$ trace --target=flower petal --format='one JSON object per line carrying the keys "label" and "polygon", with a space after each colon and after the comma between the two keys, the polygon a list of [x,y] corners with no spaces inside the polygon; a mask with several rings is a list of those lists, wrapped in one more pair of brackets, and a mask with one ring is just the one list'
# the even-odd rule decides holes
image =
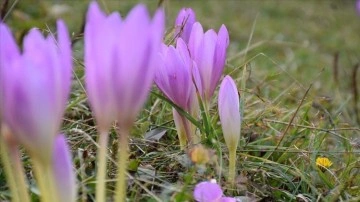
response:
{"label": "flower petal", "polygon": [[183,8],[179,12],[175,22],[175,37],[179,37],[183,39],[187,44],[189,41],[190,36],[192,27],[195,22],[196,18],[194,11],[190,8]]}
{"label": "flower petal", "polygon": [[58,201],[72,202],[76,201],[76,184],[74,170],[72,164],[72,160],[69,148],[66,142],[66,140],[63,134],[61,134],[56,137],[54,145],[53,159],[54,178],[55,176],[56,188]]}
{"label": "flower petal", "polygon": [[199,202],[216,202],[220,200],[223,194],[221,187],[218,184],[210,182],[202,182],[198,184],[195,187],[193,195],[195,200]]}

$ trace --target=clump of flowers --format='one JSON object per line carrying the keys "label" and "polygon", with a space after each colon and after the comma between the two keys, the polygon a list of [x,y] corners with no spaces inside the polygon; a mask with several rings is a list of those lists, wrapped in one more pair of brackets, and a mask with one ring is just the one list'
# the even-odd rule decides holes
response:
{"label": "clump of flowers", "polygon": [[195,187],[193,194],[194,199],[199,202],[234,202],[237,201],[233,198],[224,196],[223,192],[221,188],[216,182],[216,180],[210,180],[212,181],[207,181],[198,183]]}
{"label": "clump of flowers", "polygon": [[330,167],[333,163],[326,157],[318,157],[316,160],[316,164],[323,172]]}

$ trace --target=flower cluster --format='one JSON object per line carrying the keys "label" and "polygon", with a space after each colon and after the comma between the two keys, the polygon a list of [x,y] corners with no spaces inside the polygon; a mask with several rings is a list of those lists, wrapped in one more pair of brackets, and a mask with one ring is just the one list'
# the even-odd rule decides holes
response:
{"label": "flower cluster", "polygon": [[[86,16],[84,39],[85,82],[89,103],[99,131],[98,141],[96,201],[107,201],[106,190],[106,164],[108,134],[113,122],[117,123],[119,144],[117,178],[115,194],[115,201],[126,201],[126,167],[128,159],[128,140],[131,128],[148,96],[153,82],[173,105],[173,115],[181,146],[184,150],[199,142],[196,125],[186,117],[186,113],[197,120],[201,109],[208,113],[211,107],[212,98],[221,78],[225,65],[227,48],[229,44],[229,33],[223,24],[217,32],[212,29],[205,31],[200,23],[196,21],[195,12],[189,8],[181,9],[175,23],[175,43],[169,45],[162,42],[165,26],[165,14],[160,7],[151,18],[145,5],[137,5],[123,18],[115,12],[108,15],[102,11],[97,2],[93,1],[89,6]],[[8,166],[6,170],[14,201],[29,201],[18,147],[23,146],[30,155],[42,201],[76,201],[76,183],[72,163],[71,153],[64,134],[60,134],[62,120],[70,92],[72,65],[72,55],[70,39],[66,25],[62,20],[57,20],[57,38],[50,34],[45,38],[39,29],[34,28],[25,36],[22,52],[17,45],[9,27],[0,21],[0,122],[2,158]],[[240,134],[241,115],[238,92],[235,83],[230,76],[226,76],[220,86],[219,99],[219,113],[226,144],[228,145],[230,158],[229,179],[233,181],[235,173],[235,156]],[[194,192],[194,198],[199,201],[233,201],[232,198],[223,197],[223,192],[217,183],[204,182],[197,185]]]}

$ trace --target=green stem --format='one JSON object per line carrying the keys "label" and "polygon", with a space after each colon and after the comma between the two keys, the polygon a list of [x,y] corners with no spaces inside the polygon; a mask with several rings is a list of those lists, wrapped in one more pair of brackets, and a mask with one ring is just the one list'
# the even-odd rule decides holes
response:
{"label": "green stem", "polygon": [[187,141],[185,128],[183,120],[182,115],[179,114],[175,108],[173,108],[173,117],[177,132],[179,140],[180,148],[181,150],[185,150],[186,148]]}
{"label": "green stem", "polygon": [[99,146],[97,160],[97,167],[98,165],[97,172],[97,176],[96,195],[96,201],[99,202],[105,202],[106,200],[106,178],[107,174],[106,169],[106,160],[107,152],[108,138],[109,134],[106,132],[102,131],[99,135],[99,141],[98,139]]}
{"label": "green stem", "polygon": [[229,170],[228,181],[233,185],[234,185],[235,179],[236,162],[236,149],[229,149]]}
{"label": "green stem", "polygon": [[183,116],[181,116],[181,118],[185,131],[186,138],[188,142],[187,144],[190,146],[192,146],[193,142],[192,136],[192,132],[189,124],[190,124],[187,119]]}
{"label": "green stem", "polygon": [[12,201],[16,202],[20,202],[18,193],[19,194],[17,190],[17,187],[15,179],[16,174],[15,173],[12,166],[12,162],[9,157],[8,149],[5,142],[3,141],[2,134],[0,134],[0,149],[2,164],[5,170],[7,182],[9,183],[9,186],[12,197]]}
{"label": "green stem", "polygon": [[1,151],[4,167],[7,175],[7,180],[9,183],[11,192],[13,196],[12,201],[30,202],[25,179],[25,175],[21,159],[21,154],[20,154],[17,142],[13,139],[12,135],[9,130],[5,127],[2,128],[0,122],[0,137]]}
{"label": "green stem", "polygon": [[180,145],[180,149],[183,150],[187,149],[186,148],[186,135],[185,135],[180,131],[178,131],[178,136]]}
{"label": "green stem", "polygon": [[120,127],[119,134],[119,139],[118,160],[118,169],[117,180],[115,196],[115,202],[124,202],[126,199],[126,175],[128,156],[128,142],[129,132],[128,128],[124,128]]}
{"label": "green stem", "polygon": [[10,157],[13,161],[14,165],[14,173],[16,173],[15,178],[17,188],[19,196],[20,201],[23,202],[29,202],[30,200],[27,189],[27,187],[25,179],[24,171],[21,159],[21,155],[17,146],[13,145],[11,145],[10,152]]}

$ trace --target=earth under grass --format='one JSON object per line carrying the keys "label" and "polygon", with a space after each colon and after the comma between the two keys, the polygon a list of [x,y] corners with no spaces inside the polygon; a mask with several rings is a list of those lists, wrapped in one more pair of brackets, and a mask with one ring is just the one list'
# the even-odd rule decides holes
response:
{"label": "earth under grass", "polygon": [[[237,197],[243,201],[360,201],[360,67],[360,18],[355,9],[355,1],[239,1],[235,0],[223,1],[218,0],[202,1],[165,1],[161,3],[165,8],[167,16],[167,38],[171,37],[173,23],[179,9],[183,7],[190,7],[194,9],[198,19],[206,29],[217,29],[224,23],[230,32],[230,45],[228,51],[228,57],[224,75],[229,74],[236,80],[244,107],[241,143],[237,152],[237,176],[235,188],[226,183],[227,165],[227,150],[223,139],[217,111],[217,92],[215,94],[211,108],[211,123],[218,137],[202,142],[212,155],[210,160],[205,166],[192,163],[188,154],[180,150],[171,112],[171,106],[152,93],[132,130],[130,163],[129,167],[128,196],[129,201],[192,201],[192,191],[196,183],[215,178],[222,186],[226,195]],[[41,28],[45,33],[54,31],[55,20],[60,17],[65,20],[72,34],[74,61],[74,72],[73,89],[66,113],[62,130],[67,136],[72,148],[75,167],[77,171],[79,194],[79,201],[93,201],[96,183],[95,175],[96,171],[97,132],[87,101],[84,85],[83,46],[82,29],[84,16],[89,1],[39,1],[33,0],[11,1],[5,20],[12,28],[19,43],[28,29],[34,26]],[[115,124],[111,134],[109,151],[108,178],[108,194],[112,195],[115,183],[117,139]],[[119,11],[123,17],[138,1],[99,1],[106,12]],[[0,166],[0,201],[10,198],[3,171]],[[320,169],[316,164],[317,157],[327,157],[333,164],[327,169]],[[24,152],[24,163],[28,172],[28,181],[33,184],[30,160]],[[159,2],[155,1],[142,1],[154,12]],[[37,200],[35,185],[32,186],[33,201]],[[153,91],[158,92],[154,85]]]}

